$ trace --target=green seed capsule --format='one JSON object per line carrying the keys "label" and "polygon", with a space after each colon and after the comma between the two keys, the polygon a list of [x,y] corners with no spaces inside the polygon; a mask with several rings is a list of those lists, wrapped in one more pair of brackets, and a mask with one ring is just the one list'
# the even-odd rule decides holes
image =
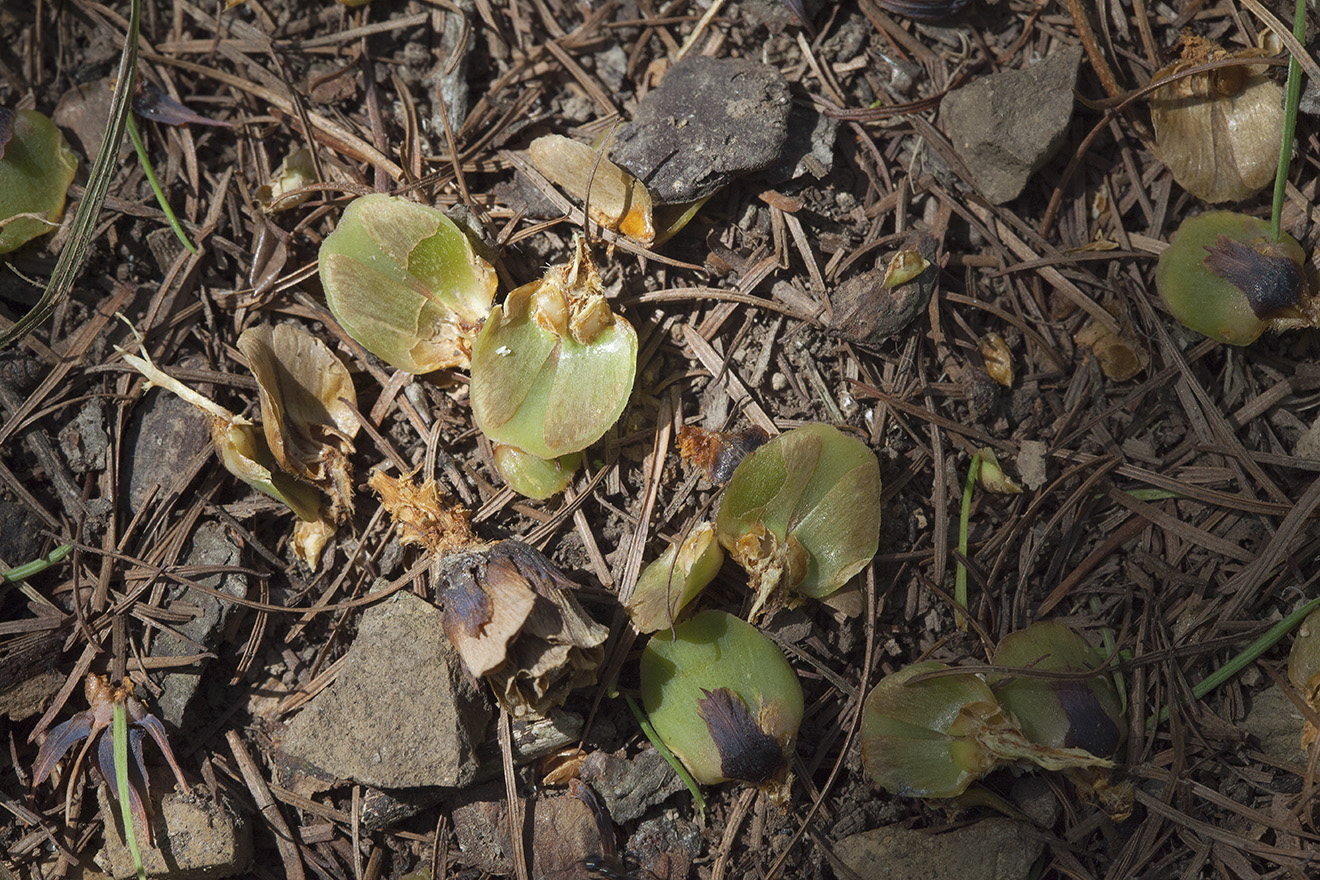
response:
{"label": "green seed capsule", "polygon": [[495,444],[492,450],[496,465],[506,484],[521,495],[536,500],[544,500],[564,490],[572,481],[574,474],[580,466],[582,457],[580,453],[573,453],[554,459],[542,459],[514,447],[502,444]]}
{"label": "green seed capsule", "polygon": [[745,457],[735,471],[722,497],[716,524],[719,541],[746,570],[757,596],[752,614],[794,602],[793,593],[821,599],[835,592],[868,564],[878,550],[880,519],[880,478],[878,461],[866,444],[827,424],[810,424],[777,436]]}
{"label": "green seed capsule", "polygon": [[651,722],[664,744],[679,757],[698,783],[711,784],[737,779],[780,792],[804,708],[800,682],[776,645],[753,627],[726,612],[709,610],[652,637],[642,655],[640,672],[643,700]]}
{"label": "green seed capsule", "polygon": [[[1027,738],[1036,743],[1061,748],[1080,748],[1100,757],[1109,757],[1115,754],[1125,738],[1124,709],[1109,674],[1101,673],[1084,679],[998,674],[991,683],[1001,706],[1017,717]],[[1042,621],[1007,636],[1000,642],[993,659],[993,665],[1043,673],[1080,673],[1094,670],[1103,659],[1083,638],[1061,623]]]}
{"label": "green seed capsule", "polygon": [[416,374],[469,365],[472,340],[489,312],[498,281],[492,267],[474,252],[471,242],[443,212],[397,197],[374,193],[355,200],[345,210],[338,226],[323,242],[319,254],[319,270],[329,308],[346,332],[373,354],[399,369]]}
{"label": "green seed capsule", "polygon": [[717,575],[723,562],[724,554],[715,539],[713,525],[707,522],[699,525],[680,543],[671,545],[641,573],[631,598],[625,607],[638,632],[652,632],[671,626],[681,612]]}
{"label": "green seed capsule", "polygon": [[1316,325],[1316,307],[1304,267],[1304,253],[1296,240],[1284,234],[1279,242],[1272,242],[1269,222],[1235,212],[1213,211],[1185,219],[1160,258],[1155,272],[1156,286],[1171,314],[1184,325],[1218,341],[1238,345],[1249,345],[1267,330],[1279,330]]}
{"label": "green seed capsule", "polygon": [[[47,117],[35,111],[25,110],[13,112],[0,107],[0,253],[10,252],[33,238],[53,231],[61,216],[67,192],[77,167],[77,159],[61,132]],[[25,214],[40,215],[27,217],[17,216]]]}

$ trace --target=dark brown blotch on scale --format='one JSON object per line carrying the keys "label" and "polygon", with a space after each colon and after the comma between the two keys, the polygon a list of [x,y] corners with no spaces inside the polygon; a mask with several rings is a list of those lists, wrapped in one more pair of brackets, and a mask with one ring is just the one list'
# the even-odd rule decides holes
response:
{"label": "dark brown blotch on scale", "polygon": [[708,430],[694,426],[683,426],[679,432],[677,440],[680,455],[689,464],[702,467],[708,480],[713,484],[721,486],[727,483],[742,460],[769,440],[769,436],[763,429],[754,426],[740,431],[725,432]]}
{"label": "dark brown blotch on scale", "polygon": [[705,723],[720,756],[721,772],[725,777],[760,785],[779,778],[786,765],[781,745],[760,727],[741,698],[730,689],[721,687],[712,692],[703,688],[704,698],[698,701],[698,712]]}
{"label": "dark brown blotch on scale", "polygon": [[465,553],[450,557],[442,562],[438,582],[443,585],[439,597],[444,607],[443,626],[451,641],[456,637],[451,634],[451,628],[461,627],[465,634],[472,638],[478,637],[493,615],[492,602],[483,587],[486,565],[483,556],[478,553]]}
{"label": "dark brown blotch on scale", "polygon": [[1080,748],[1100,757],[1107,757],[1115,754],[1122,741],[1122,733],[1115,720],[1108,714],[1092,689],[1086,682],[1075,680],[1061,680],[1055,689],[1058,702],[1069,720],[1070,726],[1063,745],[1068,748]]}
{"label": "dark brown blotch on scale", "polygon": [[876,0],[877,4],[885,10],[918,20],[931,21],[951,16],[962,10],[967,4],[968,0]]}
{"label": "dark brown blotch on scale", "polygon": [[1214,247],[1206,247],[1207,255],[1204,260],[1205,268],[1241,290],[1253,312],[1258,318],[1298,316],[1297,310],[1306,290],[1306,280],[1301,267],[1296,261],[1267,243],[1247,244],[1219,234]]}

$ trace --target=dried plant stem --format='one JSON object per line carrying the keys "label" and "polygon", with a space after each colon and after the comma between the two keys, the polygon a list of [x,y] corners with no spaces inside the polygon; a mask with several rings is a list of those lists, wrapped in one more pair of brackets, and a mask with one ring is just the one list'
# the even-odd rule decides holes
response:
{"label": "dried plant stem", "polygon": [[969,607],[967,584],[967,569],[964,561],[968,553],[971,501],[974,488],[980,469],[982,457],[978,451],[973,457],[965,483],[961,506],[959,529],[959,559],[956,565],[954,598],[958,608],[955,612],[955,618],[959,629],[963,631],[967,630],[967,617],[963,610]]}
{"label": "dried plant stem", "polygon": [[1110,98],[1117,97],[1123,93],[1096,39],[1080,0],[1067,0],[1067,5],[1090,63]]}

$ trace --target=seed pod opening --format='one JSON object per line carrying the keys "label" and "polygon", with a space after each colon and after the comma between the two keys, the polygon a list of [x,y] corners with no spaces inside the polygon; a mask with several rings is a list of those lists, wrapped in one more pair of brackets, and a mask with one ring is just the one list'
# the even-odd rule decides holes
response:
{"label": "seed pod opening", "polygon": [[[1101,758],[1113,757],[1125,739],[1124,709],[1109,673],[1102,672],[1083,679],[999,674],[991,682],[1000,705],[1016,716],[1025,735],[1033,742],[1059,748],[1081,748]],[[1060,622],[1042,621],[1006,636],[996,649],[993,660],[995,666],[1019,668],[1029,673],[1082,673],[1094,670],[1103,658],[1079,635]]]}
{"label": "seed pod opening", "polygon": [[580,451],[599,439],[617,420],[629,398],[636,368],[637,336],[629,322],[611,311],[586,241],[576,238],[573,262],[549,268],[544,278],[511,292],[502,307],[495,307],[473,346],[470,395],[475,423],[492,441],[512,446],[545,460]]}
{"label": "seed pod opening", "polygon": [[1156,286],[1171,314],[1185,326],[1224,343],[1247,346],[1267,330],[1281,330],[1316,325],[1318,308],[1304,266],[1304,252],[1296,240],[1286,235],[1274,243],[1268,221],[1233,212],[1214,211],[1187,218],[1175,233],[1170,244],[1160,256],[1155,273]]}
{"label": "seed pod opening", "polygon": [[935,798],[953,797],[963,793],[972,782],[999,766],[1023,761],[1051,770],[1112,764],[1081,749],[1048,747],[1028,741],[1015,718],[999,705],[991,688],[978,675],[956,671],[929,677],[924,676],[952,669],[944,663],[926,661],[907,666],[881,680],[865,700],[861,734],[862,757],[869,777],[883,788],[895,794]]}
{"label": "seed pod opening", "polygon": [[47,117],[35,111],[23,110],[15,112],[0,107],[0,135],[7,133],[7,138],[0,136],[0,253],[7,253],[36,237],[53,231],[61,217],[67,193],[77,168],[77,159],[61,132]]}
{"label": "seed pod opening", "polygon": [[[1153,91],[1150,99],[1151,119],[1155,134],[1154,152],[1168,166],[1176,181],[1192,194],[1208,202],[1240,201],[1254,195],[1273,181],[1279,157],[1284,120],[1282,87],[1264,75],[1263,64],[1211,69],[1170,82]],[[1153,74],[1157,81],[1204,63],[1229,58],[1259,58],[1266,53],[1254,48],[1231,54],[1209,40],[1193,35],[1186,35],[1180,60]]]}
{"label": "seed pod opening", "polygon": [[469,365],[471,341],[489,312],[498,281],[494,269],[475,252],[469,239],[443,212],[397,197],[374,193],[351,202],[333,233],[326,238],[319,251],[319,270],[329,308],[346,332],[372,353],[398,369],[417,374]]}
{"label": "seed pod opening", "polygon": [[880,522],[880,478],[878,461],[867,445],[829,425],[811,424],[789,431],[753,451],[739,464],[723,494],[716,523],[719,541],[747,572],[756,596],[751,616],[797,601],[796,594],[820,599],[840,589],[868,564],[878,549]]}
{"label": "seed pod opening", "polygon": [[644,650],[641,661],[641,686],[644,705],[657,734],[701,784],[715,784],[733,779],[749,782],[782,795],[789,759],[804,710],[800,682],[776,645],[752,626],[725,612],[709,610],[654,635]]}
{"label": "seed pod opening", "polygon": [[671,544],[661,555],[644,569],[625,608],[638,631],[645,633],[671,626],[685,608],[718,574],[724,555],[714,536],[714,526],[706,521],[697,526],[679,544]]}

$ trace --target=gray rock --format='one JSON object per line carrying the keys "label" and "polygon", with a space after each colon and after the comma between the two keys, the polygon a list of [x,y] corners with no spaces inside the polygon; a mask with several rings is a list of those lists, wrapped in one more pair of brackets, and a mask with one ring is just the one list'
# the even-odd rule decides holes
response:
{"label": "gray rock", "polygon": [[0,500],[0,567],[4,568],[21,566],[36,559],[40,555],[42,546],[42,522],[20,503],[6,500]]}
{"label": "gray rock", "polygon": [[673,809],[662,811],[659,816],[642,821],[628,838],[626,851],[630,859],[638,865],[640,876],[659,878],[686,878],[691,876],[691,865],[701,854],[704,843],[700,830],[694,823],[679,817]]}
{"label": "gray rock", "polygon": [[683,789],[682,783],[673,769],[657,751],[647,750],[630,759],[603,752],[593,752],[584,760],[579,774],[603,799],[610,814],[616,822],[625,823],[640,817],[649,807],[662,802],[671,795]]}
{"label": "gray rock", "polygon": [[845,866],[866,880],[928,880],[933,877],[963,880],[1025,880],[1044,847],[1042,840],[1024,833],[1028,827],[1009,819],[991,818],[946,833],[934,834],[891,825],[847,837],[835,844],[834,853]]}
{"label": "gray rock", "polygon": [[1300,739],[1306,721],[1300,711],[1279,687],[1273,686],[1252,696],[1249,711],[1239,725],[1259,741],[1261,751],[1281,761],[1303,765],[1308,757],[1301,747]]}
{"label": "gray rock", "polygon": [[155,390],[149,392],[129,428],[127,442],[129,452],[125,481],[128,485],[129,513],[136,514],[150,495],[153,486],[161,486],[158,495],[171,487],[188,462],[211,443],[210,429],[206,416],[190,404],[171,394]]}
{"label": "gray rock", "polygon": [[109,439],[104,426],[104,404],[100,399],[94,398],[83,405],[75,418],[61,429],[58,436],[61,448],[71,471],[77,475],[106,468],[109,450]]}
{"label": "gray rock", "polygon": [[972,175],[977,188],[995,205],[1017,198],[1029,180],[1059,148],[1071,118],[1074,104],[1073,90],[1082,54],[1081,46],[1071,46],[1058,50],[1026,70],[1008,71],[986,76],[946,95],[941,105],[941,123],[954,148]]}
{"label": "gray rock", "polygon": [[834,149],[839,121],[826,115],[810,105],[794,103],[791,108],[788,125],[788,135],[780,157],[776,164],[764,173],[764,179],[770,183],[777,183],[801,177],[809,173],[818,180],[833,168]]}
{"label": "gray rock", "polygon": [[767,168],[779,160],[786,143],[791,102],[787,82],[775,68],[747,60],[689,56],[672,68],[657,87],[640,100],[634,120],[620,129],[610,157],[646,184],[657,204],[691,201],[712,194],[738,175]]}
{"label": "gray rock", "polygon": [[333,685],[310,702],[291,723],[282,745],[284,751],[339,778],[379,788],[407,788],[423,786],[462,786],[473,780],[478,770],[474,747],[482,740],[491,710],[463,671],[459,658],[444,635],[437,608],[410,593],[400,593],[365,612],[343,668]]}
{"label": "gray rock", "polygon": [[[525,842],[531,876],[540,880],[580,880],[585,875],[584,860],[602,855],[603,844],[595,816],[583,800],[571,794],[542,793],[526,801]],[[505,801],[501,785],[486,785],[467,792],[462,804],[453,809],[451,819],[462,853],[459,860],[469,866],[491,874],[509,874],[513,872]]]}
{"label": "gray rock", "polygon": [[[252,862],[253,848],[251,830],[227,805],[217,801],[201,786],[195,786],[190,793],[153,794],[154,810],[151,823],[155,846],[149,848],[137,834],[145,871],[148,876],[165,880],[190,880],[231,876],[244,872]],[[109,795],[107,787],[101,784],[97,793],[101,816],[105,826],[106,845],[95,857],[96,864],[115,878],[136,877],[132,855],[122,840],[120,806]]]}
{"label": "gray rock", "polygon": [[[180,638],[168,631],[160,634],[152,644],[152,657],[175,657],[213,650],[220,642],[226,621],[234,610],[234,605],[186,585],[179,585],[171,589],[173,600],[198,607],[199,613],[189,621],[171,627],[187,638]],[[164,679],[162,692],[158,700],[162,720],[177,728],[181,727],[185,713],[201,682],[203,673],[212,660],[205,657],[184,669],[169,672]],[[186,560],[188,566],[238,566],[241,560],[241,550],[229,540],[222,524],[207,520],[196,528]],[[249,582],[245,575],[233,573],[208,575],[194,579],[201,586],[239,598],[246,598]]]}

